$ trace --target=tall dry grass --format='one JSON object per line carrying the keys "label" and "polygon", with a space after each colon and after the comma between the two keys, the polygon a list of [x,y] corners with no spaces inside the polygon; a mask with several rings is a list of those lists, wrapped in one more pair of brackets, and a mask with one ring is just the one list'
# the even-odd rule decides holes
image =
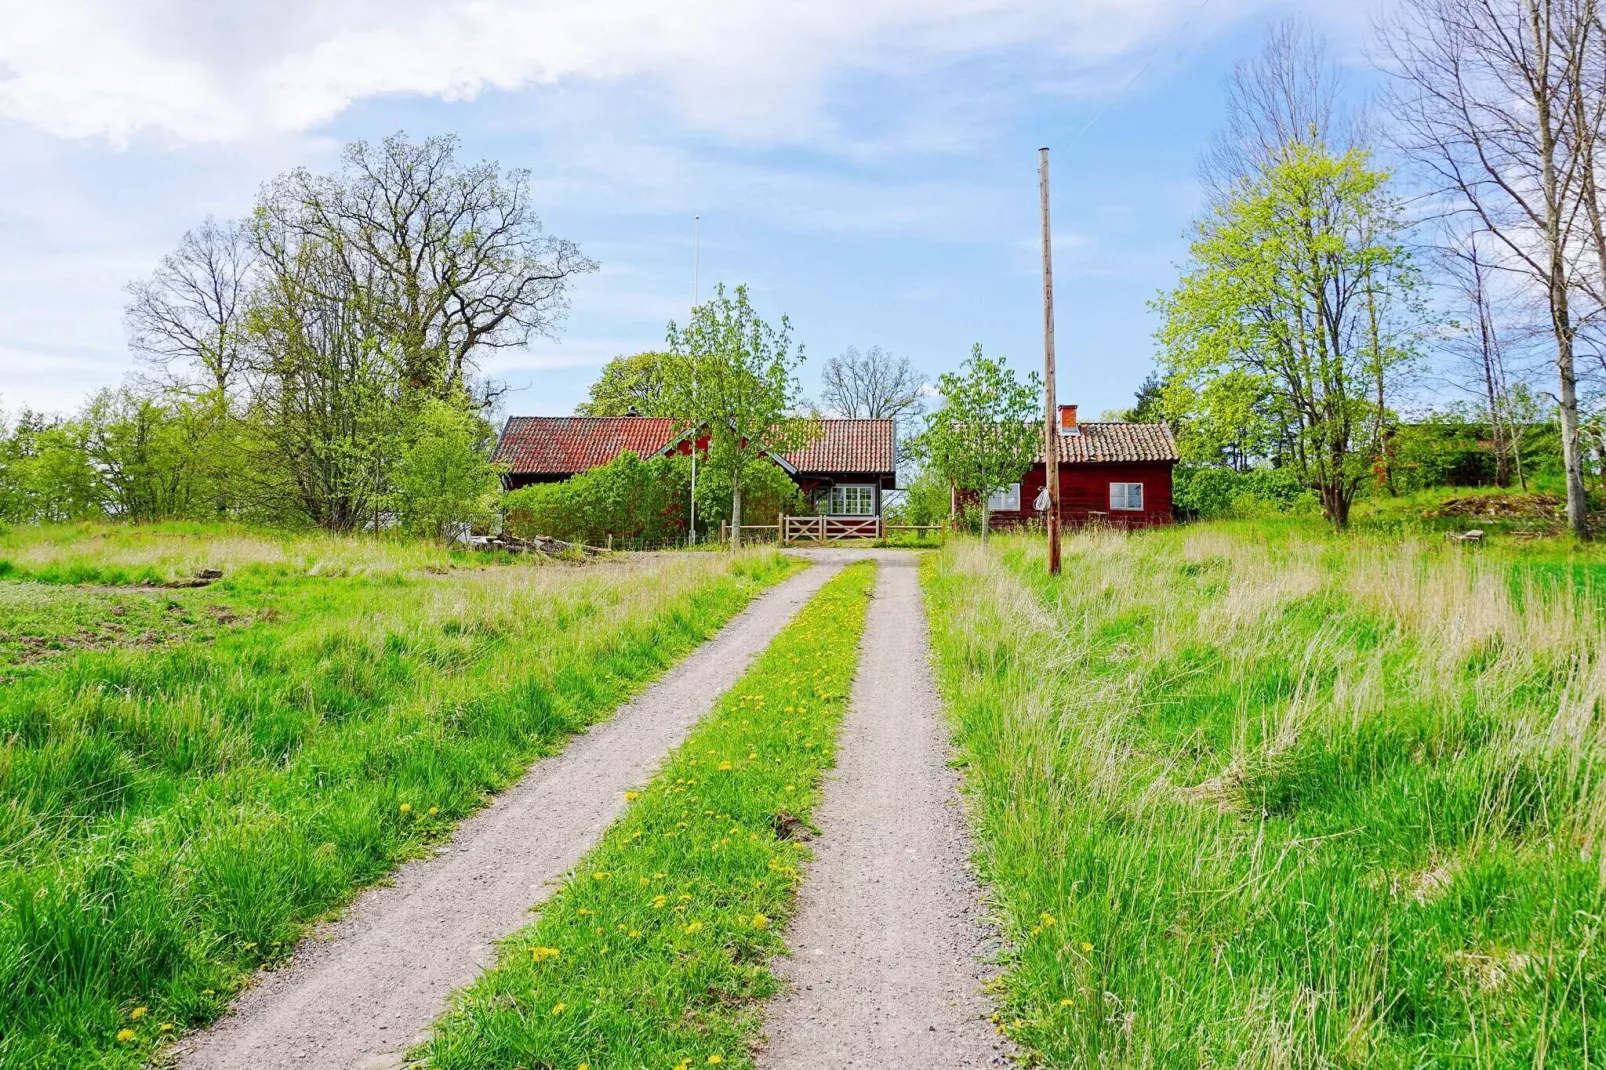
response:
{"label": "tall dry grass", "polygon": [[1318,531],[1209,526],[1137,535],[1086,533],[1068,541],[1064,579],[1048,581],[1034,543],[952,544],[927,570],[941,676],[971,768],[986,865],[1016,947],[1004,983],[1005,1027],[1051,1066],[1584,1065],[1584,1052],[1606,1050],[1606,974],[1598,941],[1605,883],[1606,631],[1587,571],[1532,568],[1522,560],[1397,538],[1336,539]]}

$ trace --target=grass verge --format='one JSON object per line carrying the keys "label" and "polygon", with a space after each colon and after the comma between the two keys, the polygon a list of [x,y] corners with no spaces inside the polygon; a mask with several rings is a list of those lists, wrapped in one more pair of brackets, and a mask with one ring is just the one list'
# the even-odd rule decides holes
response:
{"label": "grass verge", "polygon": [[[49,1068],[139,1066],[169,1038],[218,1015],[255,968],[286,956],[305,926],[428,845],[581,727],[598,720],[713,633],[762,589],[796,567],[775,554],[637,559],[591,568],[518,565],[439,575],[390,568],[331,576],[247,563],[195,596],[250,619],[220,626],[200,609],[205,638],[60,651],[0,691],[0,1065]],[[109,595],[83,590],[79,621],[97,612]],[[13,622],[41,615],[27,598],[9,603]],[[62,589],[20,584],[50,601],[70,596]],[[375,548],[354,544],[334,548],[356,560]]]}
{"label": "grass verge", "polygon": [[755,1003],[776,989],[766,961],[785,949],[778,932],[790,915],[807,850],[797,839],[818,798],[823,771],[833,764],[834,742],[853,681],[874,565],[861,562],[830,580],[670,759],[529,927],[504,944],[498,965],[461,994],[421,1055],[428,1066],[449,1070],[492,1067],[631,1068],[747,1067],[760,1022]]}
{"label": "grass verge", "polygon": [[1068,541],[1063,579],[1050,581],[1034,541],[956,542],[926,567],[940,680],[965,750],[985,868],[1013,947],[1000,990],[1001,1025],[1045,1067],[1586,1066],[1606,1053],[1606,895],[1606,635],[1595,592],[1546,580],[1521,559],[1424,541],[1332,535],[1310,528],[1205,525],[1140,535],[1084,534]]}

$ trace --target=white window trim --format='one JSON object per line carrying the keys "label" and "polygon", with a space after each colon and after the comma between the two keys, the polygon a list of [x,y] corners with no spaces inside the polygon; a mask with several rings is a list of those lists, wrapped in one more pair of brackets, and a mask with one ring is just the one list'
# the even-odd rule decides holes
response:
{"label": "white window trim", "polygon": [[[876,515],[876,499],[874,484],[839,484],[831,486],[826,492],[825,499],[826,515],[850,517],[872,517]],[[853,492],[852,497],[860,500],[864,507],[864,511],[841,511],[838,507],[839,499],[843,506],[848,505],[849,491]]]}
{"label": "white window trim", "polygon": [[989,495],[988,502],[988,512],[1019,512],[1021,507],[1021,486],[1019,482],[1010,484],[1008,488],[998,490]]}
{"label": "white window trim", "polygon": [[[1143,482],[1111,482],[1109,488],[1110,511],[1115,512],[1144,512],[1144,496],[1145,490]],[[1136,505],[1131,505],[1134,487],[1136,491]],[[1118,499],[1118,488],[1123,488]]]}

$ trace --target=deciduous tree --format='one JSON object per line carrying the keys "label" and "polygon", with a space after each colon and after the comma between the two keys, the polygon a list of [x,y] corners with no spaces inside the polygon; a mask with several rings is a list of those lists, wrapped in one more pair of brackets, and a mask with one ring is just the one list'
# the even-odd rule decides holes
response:
{"label": "deciduous tree", "polygon": [[1403,226],[1383,172],[1370,168],[1366,155],[1356,149],[1338,156],[1319,147],[1297,145],[1197,225],[1186,273],[1176,289],[1157,303],[1164,321],[1159,333],[1167,369],[1195,391],[1230,373],[1244,373],[1270,390],[1292,422],[1289,460],[1321,498],[1324,515],[1336,526],[1346,526],[1353,497],[1372,467],[1363,453],[1377,442],[1376,422],[1384,416],[1370,394],[1387,372],[1413,359],[1409,344],[1378,344],[1388,334],[1408,343],[1410,324],[1419,311],[1413,299],[1418,274],[1399,236]]}
{"label": "deciduous tree", "polygon": [[917,454],[954,489],[976,495],[981,501],[983,539],[990,524],[988,498],[991,493],[1019,480],[1039,455],[1042,445],[1040,414],[1042,383],[1034,371],[1023,383],[1003,358],[989,358],[978,343],[959,371],[942,374],[936,387],[943,406],[926,416],[924,428],[912,445]]}
{"label": "deciduous tree", "polygon": [[777,327],[765,322],[751,305],[747,288],[739,285],[729,294],[721,283],[712,299],[697,306],[685,327],[669,324],[668,341],[671,357],[666,378],[666,406],[681,426],[694,435],[705,430],[709,438],[707,465],[729,482],[733,546],[740,546],[744,478],[755,466],[775,463],[769,458],[800,447],[818,431],[815,422],[795,414],[801,392],[795,375],[803,360],[802,348],[793,344],[790,322],[783,315]]}

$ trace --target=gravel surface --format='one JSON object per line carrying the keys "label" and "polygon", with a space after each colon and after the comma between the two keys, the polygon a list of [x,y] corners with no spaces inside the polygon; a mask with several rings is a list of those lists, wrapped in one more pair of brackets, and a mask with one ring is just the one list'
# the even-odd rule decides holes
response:
{"label": "gravel surface", "polygon": [[767,1012],[767,1048],[758,1059],[765,1070],[814,1070],[825,1067],[931,1070],[1008,1065],[1007,1050],[986,1017],[992,1010],[980,990],[988,941],[955,772],[948,767],[948,731],[932,681],[916,554],[876,553],[881,565],[863,640],[859,670],[839,743],[837,766],[815,818],[821,830],[787,937],[793,954],[774,965],[791,989]]}
{"label": "gravel surface", "polygon": [[523,779],[479,814],[464,821],[439,855],[402,867],[392,885],[362,893],[340,921],[319,928],[302,942],[288,967],[259,975],[258,983],[239,997],[230,1016],[179,1046],[180,1066],[188,1070],[371,1070],[402,1066],[402,1052],[425,1036],[453,993],[495,962],[494,942],[530,922],[530,909],[549,897],[551,883],[574,865],[624,809],[623,791],[647,781],[669,749],[677,745],[838,566],[828,560],[761,595],[720,633],[607,721],[571,741],[562,753],[534,764]]}

